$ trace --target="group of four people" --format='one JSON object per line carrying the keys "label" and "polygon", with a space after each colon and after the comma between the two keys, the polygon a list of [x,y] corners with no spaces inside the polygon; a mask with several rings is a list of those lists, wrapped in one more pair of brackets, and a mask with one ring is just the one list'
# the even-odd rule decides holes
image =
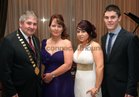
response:
{"label": "group of four people", "polygon": [[[39,40],[34,34],[37,29],[37,16],[32,11],[28,11],[21,16],[19,20],[19,29],[6,37],[4,39],[1,44],[0,55],[0,74],[1,80],[3,87],[3,97],[137,97],[137,82],[135,68],[136,70],[135,59],[135,43],[134,34],[130,33],[123,29],[120,25],[121,17],[121,13],[119,7],[115,5],[111,4],[106,7],[104,14],[104,21],[108,31],[102,38],[101,45],[93,40],[97,37],[95,26],[87,20],[81,20],[78,24],[76,28],[76,33],[78,41],[77,49],[73,52],[72,44],[69,39],[63,17],[59,14],[55,14],[51,16],[49,23],[50,34],[50,38],[43,40],[40,48]],[[73,61],[77,64],[77,67],[74,81],[71,73],[71,69]],[[42,64],[45,68],[42,74]],[[109,33],[113,33],[112,38]],[[31,41],[27,38],[30,37]]]}

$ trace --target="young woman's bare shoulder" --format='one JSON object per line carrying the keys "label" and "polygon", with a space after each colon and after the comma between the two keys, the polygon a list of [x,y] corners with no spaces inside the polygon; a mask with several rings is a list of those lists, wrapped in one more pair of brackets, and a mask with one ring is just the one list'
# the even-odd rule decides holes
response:
{"label": "young woman's bare shoulder", "polygon": [[98,42],[92,41],[91,44],[93,47],[100,47],[100,44]]}
{"label": "young woman's bare shoulder", "polygon": [[100,51],[101,49],[101,47],[99,43],[94,41],[91,43],[92,50],[95,51]]}
{"label": "young woman's bare shoulder", "polygon": [[71,41],[67,39],[64,39],[63,42],[65,45],[71,45]]}

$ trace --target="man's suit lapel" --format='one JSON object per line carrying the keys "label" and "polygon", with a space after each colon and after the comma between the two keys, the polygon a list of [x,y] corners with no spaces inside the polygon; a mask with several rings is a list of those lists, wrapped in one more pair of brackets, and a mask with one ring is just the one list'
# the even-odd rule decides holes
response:
{"label": "man's suit lapel", "polygon": [[32,38],[34,45],[35,51],[37,54],[39,47],[38,48],[39,44],[38,44],[36,39],[35,36],[32,36]]}
{"label": "man's suit lapel", "polygon": [[[28,43],[24,37],[21,33],[19,29],[18,32],[19,36],[22,40],[23,38],[23,41],[26,45],[29,49],[29,44]],[[24,46],[23,45],[19,39],[20,45],[22,45],[22,47]],[[23,51],[26,53],[25,49],[23,48]],[[18,37],[18,36],[17,35],[17,37]]]}
{"label": "man's suit lapel", "polygon": [[19,35],[23,40],[29,49],[30,51],[31,49],[31,48],[28,43],[24,37],[21,33],[20,30],[18,30],[19,34],[18,32]]}
{"label": "man's suit lapel", "polygon": [[110,60],[111,58],[111,57],[115,55],[116,54],[118,49],[120,46],[122,42],[124,33],[123,29],[121,29],[114,43],[110,54]]}
{"label": "man's suit lapel", "polygon": [[[32,54],[36,54],[34,52],[27,41],[21,33],[20,30],[19,31],[18,29],[19,35],[23,40]],[[36,52],[36,45],[34,43],[34,46]],[[33,41],[33,44],[34,42],[35,38]],[[34,36],[33,35],[33,37],[34,37]]]}
{"label": "man's suit lapel", "polygon": [[[38,52],[37,54],[33,52],[33,51],[26,40],[23,36],[19,30],[18,29],[16,36],[17,34],[18,39],[20,42],[22,46],[25,51],[25,52],[28,56],[28,58],[34,69],[35,74],[38,75],[40,74],[40,71],[38,65],[40,65],[40,57]],[[37,43],[38,42],[34,43],[35,48],[37,48],[39,46],[39,42]],[[34,42],[37,40],[35,39],[32,41]],[[35,51],[40,52],[38,50]],[[34,35],[33,37],[35,37]]]}
{"label": "man's suit lapel", "polygon": [[102,42],[103,42],[102,45],[104,55],[106,56],[106,43],[107,35],[108,34],[104,35]]}
{"label": "man's suit lapel", "polygon": [[40,42],[36,40],[38,39],[34,36],[32,36],[32,37],[34,44],[36,55],[37,60],[36,58],[37,62],[37,64],[40,65],[40,50],[39,43],[37,42]]}
{"label": "man's suit lapel", "polygon": [[[19,29],[18,31],[19,36],[22,40],[23,39],[24,44],[26,44],[26,46],[30,52],[30,54],[31,54],[34,59],[35,57],[35,55],[33,54],[35,54],[33,50],[31,48],[27,41],[21,33]],[[23,48],[23,49],[25,53],[27,53],[25,48]],[[22,48],[24,46],[23,45],[19,39],[21,46],[22,44]],[[27,56],[28,56],[28,55],[27,54]]]}

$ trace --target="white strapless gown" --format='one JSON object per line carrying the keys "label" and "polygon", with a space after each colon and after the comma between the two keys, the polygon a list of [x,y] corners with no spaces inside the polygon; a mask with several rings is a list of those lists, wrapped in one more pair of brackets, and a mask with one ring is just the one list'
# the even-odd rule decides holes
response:
{"label": "white strapless gown", "polygon": [[[96,77],[95,64],[93,58],[92,53],[90,49],[90,45],[85,48],[83,50],[78,56],[77,52],[78,54],[78,50],[76,50],[74,54],[73,59],[75,63],[85,65],[83,64],[88,64],[93,65],[93,69],[91,70],[79,70],[77,69],[75,77],[75,85],[74,87],[75,97],[92,97],[90,93],[86,93],[86,92],[94,87],[95,87]],[[102,97],[101,90],[101,88],[96,96],[97,97]]]}

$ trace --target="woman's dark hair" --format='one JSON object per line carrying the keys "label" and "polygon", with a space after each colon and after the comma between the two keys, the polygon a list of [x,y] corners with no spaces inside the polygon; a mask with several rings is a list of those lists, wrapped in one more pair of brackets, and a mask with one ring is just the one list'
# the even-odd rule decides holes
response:
{"label": "woman's dark hair", "polygon": [[66,25],[65,27],[63,16],[60,14],[55,14],[51,16],[49,23],[49,27],[50,27],[53,20],[54,19],[56,19],[58,24],[62,26],[63,27],[63,31],[61,35],[62,40],[63,39],[67,39],[69,36],[66,31]]}
{"label": "woman's dark hair", "polygon": [[93,39],[97,37],[96,30],[95,26],[87,20],[82,20],[78,23],[77,28],[77,29],[80,28],[81,30],[85,30],[88,34],[90,37],[90,39]]}

